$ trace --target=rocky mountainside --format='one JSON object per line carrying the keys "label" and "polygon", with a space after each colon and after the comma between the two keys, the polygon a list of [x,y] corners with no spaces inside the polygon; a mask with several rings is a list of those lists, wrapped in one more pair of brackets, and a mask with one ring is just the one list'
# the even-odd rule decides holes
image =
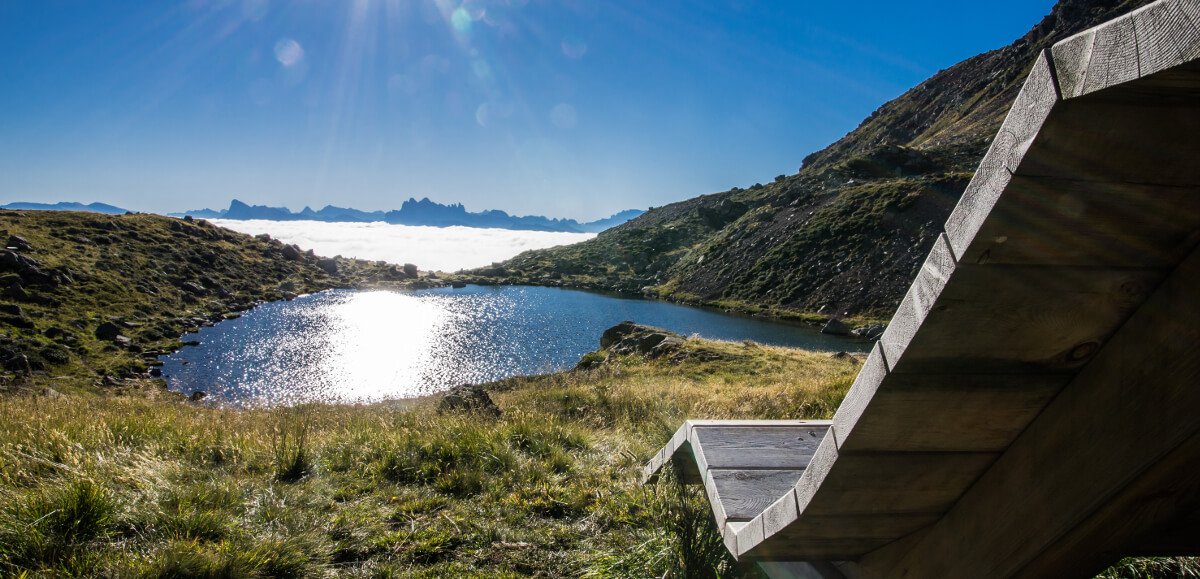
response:
{"label": "rocky mountainside", "polygon": [[1061,0],[1047,17],[1009,46],[973,57],[941,72],[878,109],[855,130],[823,150],[806,157],[797,175],[775,177],[773,182],[704,196],[654,209],[585,243],[523,253],[511,260],[471,273],[494,283],[536,283],[640,293],[678,300],[782,314],[804,312],[837,315],[885,316],[894,309],[958,199],[1022,85],[1037,54],[1061,39],[1151,2],[1147,0]]}

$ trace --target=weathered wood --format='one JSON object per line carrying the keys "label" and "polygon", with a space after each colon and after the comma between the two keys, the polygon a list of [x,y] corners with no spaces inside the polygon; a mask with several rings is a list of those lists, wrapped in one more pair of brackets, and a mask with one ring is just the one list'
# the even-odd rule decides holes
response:
{"label": "weathered wood", "polygon": [[955,270],[955,259],[944,233],[938,238],[906,294],[879,341],[885,359],[891,364],[900,359],[905,349],[934,305],[948,280]]}
{"label": "weathered wood", "polygon": [[1131,16],[1135,21],[1140,75],[1147,76],[1177,66],[1200,56],[1200,29],[1189,18],[1182,5],[1189,5],[1195,10],[1200,11],[1195,0],[1171,0],[1166,2],[1155,3],[1135,12]]}
{"label": "weathered wood", "polygon": [[1078,96],[1082,93],[1085,78],[1095,40],[1095,29],[1089,29],[1068,38],[1055,44],[1051,50],[1055,73],[1062,97],[1066,99]]}
{"label": "weathered wood", "polygon": [[[1188,257],[1124,326],[997,461],[911,551],[898,558],[883,549],[864,558],[860,565],[880,576],[1010,576],[1035,559],[1046,546],[1066,536],[1186,440],[1200,432],[1200,350],[1196,346],[1200,341],[1200,300],[1196,299],[1196,288],[1200,286],[1200,250]],[[1078,554],[1098,546],[1090,543],[1072,549]],[[955,557],[936,556],[942,553],[955,553]]]}
{"label": "weathered wood", "polygon": [[1087,94],[1139,78],[1138,53],[1134,20],[1127,15],[1096,28],[1093,44],[1081,94]]}
{"label": "weathered wood", "polygon": [[1200,206],[1195,202],[1200,193],[1196,188],[1129,183],[1082,181],[1061,179],[1014,176],[1001,201],[997,203],[976,237],[958,258],[965,264],[995,264],[1170,268],[1177,264],[1194,242],[1194,237],[1200,226]]}
{"label": "weathered wood", "polygon": [[720,503],[726,521],[749,521],[760,514],[775,501],[786,494],[790,493],[804,470],[729,470],[712,468],[707,473],[706,487],[713,489],[710,497]]}
{"label": "weathered wood", "polygon": [[798,492],[798,505],[803,518],[819,515],[865,515],[889,513],[914,514],[941,513],[950,507],[964,491],[999,456],[994,453],[901,453],[849,454],[841,453],[821,485],[810,497]]}
{"label": "weathered wood", "polygon": [[841,452],[1000,452],[1010,444],[1069,380],[1068,375],[933,375],[891,374],[852,428],[844,428],[835,416]]}
{"label": "weathered wood", "polygon": [[960,263],[952,280],[945,287],[936,305],[900,360],[889,359],[892,374],[979,373],[1071,373],[1082,367],[1163,277],[1162,270],[1142,269],[977,265]]}
{"label": "weathered wood", "polygon": [[851,436],[855,426],[873,399],[881,383],[887,375],[887,365],[881,344],[877,342],[861,368],[854,382],[836,411],[833,420],[834,429],[840,434],[838,441],[839,445],[847,437]]}
{"label": "weathered wood", "polygon": [[1195,518],[1194,510],[1200,507],[1200,434],[1194,436],[1138,477],[1120,493],[1102,503],[1102,507],[1038,555],[1036,559],[1019,571],[1017,577],[1091,577],[1123,556],[1144,555],[1200,555],[1200,520]]}
{"label": "weathered wood", "polygon": [[[803,516],[794,523],[776,532],[751,550],[743,552],[743,558],[751,560],[769,559],[784,560],[851,559],[935,523],[940,515],[932,514],[903,514],[836,516]],[[868,551],[830,551],[830,545],[842,545],[867,546]]]}
{"label": "weathered wood", "polygon": [[[1015,174],[1030,177],[1044,177],[1091,182],[1131,183],[1186,187],[1195,186],[1196,159],[1200,152],[1200,117],[1194,113],[1198,94],[1185,86],[1177,91],[1160,88],[1148,92],[1140,82],[1061,102],[1045,122],[1031,150],[1013,170]],[[1200,63],[1171,70],[1178,83],[1180,77],[1200,78],[1200,71],[1192,70]],[[952,243],[957,255],[968,245]]]}
{"label": "weathered wood", "polygon": [[785,428],[761,426],[697,426],[693,428],[692,439],[700,446],[708,469],[802,469],[806,467],[821,438],[828,427],[824,424]]}
{"label": "weathered wood", "polygon": [[992,144],[960,200],[948,218],[944,229],[953,255],[959,255],[968,246],[1023,159],[1030,144],[1039,133],[1044,122],[1060,101],[1058,89],[1050,66],[1048,52],[1039,56]]}

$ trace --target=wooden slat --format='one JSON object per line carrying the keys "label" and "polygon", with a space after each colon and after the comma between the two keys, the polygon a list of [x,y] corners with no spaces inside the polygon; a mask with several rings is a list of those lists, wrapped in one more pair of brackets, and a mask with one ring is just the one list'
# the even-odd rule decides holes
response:
{"label": "wooden slat", "polygon": [[955,259],[944,233],[938,238],[917,275],[879,341],[883,351],[883,357],[889,364],[901,358],[905,349],[935,304],[945,285],[955,269]]}
{"label": "wooden slat", "polygon": [[[798,560],[820,558],[836,558],[853,559],[867,552],[933,524],[938,520],[938,514],[888,514],[883,515],[831,516],[803,516],[791,525],[773,534],[770,538],[745,554],[746,559],[758,559],[775,558],[785,560]],[[835,553],[829,553],[829,542],[867,546],[868,551],[843,551]]]}
{"label": "wooden slat", "polygon": [[963,250],[960,261],[972,264],[1060,265],[1065,266],[1170,268],[1182,259],[1200,227],[1200,206],[1195,202],[1200,193],[1196,188],[1014,176],[1002,200],[997,203],[987,221],[969,247]]}
{"label": "wooden slat", "polygon": [[943,513],[998,456],[993,453],[903,453],[849,454],[841,453],[820,487],[808,498],[798,492],[798,502],[802,518],[818,515],[866,515],[888,513]]}
{"label": "wooden slat", "polygon": [[946,285],[936,305],[900,360],[889,359],[892,374],[979,373],[1070,373],[1080,368],[1164,276],[1162,270],[1021,266],[960,264],[953,279]]}
{"label": "wooden slat", "polygon": [[1132,14],[1137,34],[1140,74],[1145,76],[1171,68],[1200,57],[1200,30],[1189,18],[1181,4],[1187,4],[1195,8],[1198,4],[1193,0],[1171,0],[1152,4]]}
{"label": "wooden slat", "polygon": [[1139,78],[1140,74],[1136,36],[1133,18],[1126,16],[1107,23],[1096,29],[1093,45],[1081,94],[1087,94]]}
{"label": "wooden slat", "polygon": [[784,495],[789,494],[802,474],[803,470],[735,470],[711,469],[707,476],[715,491],[716,496],[722,507],[727,521],[748,521],[761,513],[774,502]]}
{"label": "wooden slat", "polygon": [[812,455],[828,427],[824,425],[812,425],[786,428],[755,426],[697,426],[693,428],[693,437],[701,448],[708,469],[802,469],[806,467]]}
{"label": "wooden slat", "polygon": [[1008,446],[1070,379],[1066,375],[933,375],[891,374],[852,430],[838,428],[841,452],[1000,452]]}
{"label": "wooden slat", "polygon": [[1082,93],[1083,87],[1095,40],[1095,29],[1089,29],[1066,39],[1054,45],[1051,50],[1058,84],[1064,99],[1078,96]]}
{"label": "wooden slat", "polygon": [[952,254],[958,256],[968,246],[1025,156],[1030,144],[1039,133],[1044,122],[1060,101],[1057,85],[1054,80],[1047,53],[1043,53],[1038,58],[998,133],[963,195],[947,220],[945,230]]}
{"label": "wooden slat", "polygon": [[[1200,254],[1198,250],[1185,260],[1079,375],[1066,387],[997,462],[911,550],[899,557],[884,549],[863,559],[862,566],[880,576],[978,576],[980,568],[988,570],[987,576],[1008,577],[1035,559],[1046,546],[1066,536],[1181,444],[1200,431],[1200,348],[1200,300],[1196,299],[1200,278]],[[1079,545],[1073,552],[1085,553],[1097,545]],[[955,557],[936,556],[955,552]]]}
{"label": "wooden slat", "polygon": [[877,342],[859,372],[854,382],[836,411],[833,420],[834,430],[839,433],[838,444],[842,444],[844,440],[853,435],[853,431],[868,406],[874,398],[879,387],[887,375],[887,365],[881,344]]}

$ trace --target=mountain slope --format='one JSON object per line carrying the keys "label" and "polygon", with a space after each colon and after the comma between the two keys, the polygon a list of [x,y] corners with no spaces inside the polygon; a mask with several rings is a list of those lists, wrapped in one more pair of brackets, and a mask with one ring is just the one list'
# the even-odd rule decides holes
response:
{"label": "mountain slope", "polygon": [[507,262],[473,272],[496,283],[537,283],[644,293],[676,300],[837,315],[885,315],[894,309],[1005,116],[1038,52],[1073,34],[1141,6],[1151,0],[1062,0],[1026,35],[1006,47],[976,56],[941,72],[878,109],[855,130],[823,150],[806,157],[798,174],[778,177],[772,183],[707,195],[658,208],[584,243],[524,253]]}

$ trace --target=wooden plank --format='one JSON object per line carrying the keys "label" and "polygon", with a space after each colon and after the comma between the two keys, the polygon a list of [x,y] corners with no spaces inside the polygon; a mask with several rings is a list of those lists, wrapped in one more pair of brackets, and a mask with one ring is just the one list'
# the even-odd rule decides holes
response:
{"label": "wooden plank", "polygon": [[713,469],[708,472],[708,478],[712,483],[717,501],[720,502],[726,520],[739,521],[748,521],[759,515],[773,503],[785,495],[790,495],[803,470],[735,470]]}
{"label": "wooden plank", "polygon": [[1031,143],[1039,133],[1044,122],[1060,101],[1058,89],[1049,62],[1048,52],[1043,52],[1038,58],[993,142],[960,200],[947,219],[945,230],[952,254],[957,256],[969,245],[994,204],[1006,187],[1012,174],[1021,163]]}
{"label": "wooden plank", "polygon": [[[889,376],[853,429],[839,438],[841,452],[998,452],[1007,448],[1070,379],[1067,375],[932,375],[894,374]],[[844,434],[848,429],[838,428]]]}
{"label": "wooden plank", "polygon": [[945,235],[941,234],[938,238],[917,275],[879,341],[885,360],[891,362],[900,359],[909,343],[936,302],[946,283],[955,270],[956,262]]}
{"label": "wooden plank", "polygon": [[840,453],[821,485],[803,504],[798,500],[800,511],[798,522],[812,516],[827,515],[833,516],[895,514],[936,514],[946,511],[998,456],[994,453],[898,453],[852,454]]}
{"label": "wooden plank", "polygon": [[999,264],[1169,268],[1178,263],[1194,243],[1200,226],[1200,191],[1194,187],[1164,186],[1130,183],[1083,181],[1048,178],[1014,176],[1005,192],[972,242],[959,257],[961,262],[976,264]]}
{"label": "wooden plank", "polygon": [[1018,573],[1018,577],[1067,577],[1073,575],[1091,577],[1122,557],[1134,555],[1200,555],[1200,528],[1194,512],[1200,504],[1200,435],[1194,435],[1139,477],[1118,495],[1104,502],[1099,510],[1058,540]]}
{"label": "wooden plank", "polygon": [[1014,374],[1071,373],[1083,366],[1164,276],[1161,270],[991,265],[961,264],[901,359],[888,358],[892,373],[932,374],[981,373]]}
{"label": "wooden plank", "polygon": [[[1146,91],[1140,88],[1156,78],[1151,77],[1139,82],[1065,101],[1055,109],[1055,114],[1045,122],[1035,144],[1014,171],[1018,175],[1095,182],[1131,183],[1186,187],[1196,186],[1198,167],[1194,160],[1200,157],[1200,116],[1196,112],[1200,96],[1193,90],[1182,88],[1180,95],[1160,86]],[[1195,64],[1168,71],[1200,78],[1200,71],[1190,70]],[[952,243],[954,249],[959,256],[968,244]]]}
{"label": "wooden plank", "polygon": [[1134,18],[1127,16],[1106,23],[1095,30],[1095,37],[1090,59],[1080,95],[1084,95],[1139,78],[1140,74],[1137,43]]}
{"label": "wooden plank", "polygon": [[693,428],[693,439],[700,447],[705,463],[709,469],[801,469],[805,468],[829,426],[813,424],[801,426],[783,427],[743,426],[697,426]]}
{"label": "wooden plank", "polygon": [[852,436],[853,430],[875,395],[881,383],[887,375],[887,365],[881,344],[877,342],[860,370],[847,394],[835,412],[833,422],[835,430],[839,433],[838,443],[842,444],[844,440]]}
{"label": "wooden plank", "polygon": [[1093,46],[1095,42],[1095,29],[1089,29],[1057,43],[1052,47],[1051,51],[1058,83],[1063,98],[1066,99],[1078,96],[1082,93]]}
{"label": "wooden plank", "polygon": [[[1200,348],[1200,300],[1195,299],[1200,282],[1200,250],[1189,256],[1033,423],[916,546],[900,557],[883,549],[862,559],[860,564],[880,576],[975,576],[984,568],[990,576],[1009,577],[1028,564],[1044,549],[1075,530],[1132,483],[1200,431]],[[1077,554],[1103,545],[1087,544],[1072,549]]]}
{"label": "wooden plank", "polygon": [[1157,2],[1135,12],[1130,16],[1134,19],[1137,38],[1137,45],[1141,76],[1147,76],[1177,66],[1200,56],[1200,30],[1188,17],[1181,4],[1197,5],[1195,1],[1170,0],[1163,2]]}

